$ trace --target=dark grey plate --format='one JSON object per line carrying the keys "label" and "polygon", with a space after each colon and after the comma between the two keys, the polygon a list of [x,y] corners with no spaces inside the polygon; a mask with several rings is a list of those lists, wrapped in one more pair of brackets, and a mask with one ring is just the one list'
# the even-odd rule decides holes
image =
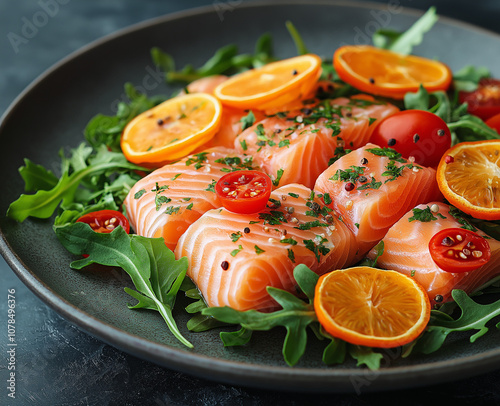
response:
{"label": "dark grey plate", "polygon": [[[99,41],[71,55],[39,78],[16,100],[4,116],[0,129],[3,156],[0,162],[0,212],[5,213],[9,204],[23,192],[23,183],[17,171],[25,156],[58,172],[58,150],[76,147],[82,139],[82,131],[89,119],[99,112],[111,114],[123,96],[123,83],[129,80],[151,94],[169,94],[172,90],[163,85],[163,79],[150,60],[149,49],[157,45],[175,56],[179,67],[191,61],[195,66],[203,63],[218,47],[236,42],[242,51],[251,51],[260,33],[269,32],[273,35],[277,57],[295,56],[295,49],[285,28],[286,19],[294,22],[312,51],[329,57],[340,44],[368,43],[372,33],[379,27],[406,28],[421,14],[394,6],[363,3],[299,2],[249,4],[232,1],[214,3],[213,7],[167,16],[140,24]],[[251,344],[243,348],[223,348],[216,331],[193,335],[184,328],[187,317],[181,310],[176,315],[181,330],[196,347],[189,351],[172,338],[159,315],[153,312],[128,310],[126,304],[130,300],[122,288],[131,285],[127,276],[117,270],[104,273],[94,270],[74,271],[69,268],[72,257],[60,246],[51,229],[51,221],[31,220],[18,224],[2,215],[0,219],[0,248],[7,261],[24,283],[59,313],[91,334],[125,351],[164,366],[222,382],[274,389],[317,391],[356,391],[394,389],[447,381],[487,372],[498,367],[500,360],[500,331],[495,329],[471,346],[467,334],[451,337],[443,349],[435,354],[401,359],[396,351],[384,351],[384,367],[376,372],[358,368],[351,361],[342,366],[328,367],[321,363],[323,344],[311,338],[306,355],[294,369],[286,366],[280,354],[284,331],[257,334]],[[495,75],[500,77],[500,53],[482,51],[500,49],[500,36],[448,19],[442,19],[426,37],[425,42],[414,51],[419,54],[439,58],[455,70],[469,64],[484,65]]]}

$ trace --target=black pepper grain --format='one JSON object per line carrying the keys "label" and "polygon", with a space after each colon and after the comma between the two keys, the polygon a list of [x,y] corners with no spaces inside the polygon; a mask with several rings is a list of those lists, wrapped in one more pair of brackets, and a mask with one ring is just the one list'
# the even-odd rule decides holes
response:
{"label": "black pepper grain", "polygon": [[387,145],[390,147],[394,146],[396,143],[396,139],[392,138],[388,140]]}
{"label": "black pepper grain", "polygon": [[227,261],[222,261],[221,266],[224,271],[226,271],[229,267],[229,262]]}
{"label": "black pepper grain", "polygon": [[364,165],[368,164],[368,159],[364,157],[361,159],[361,164]]}
{"label": "black pepper grain", "polygon": [[443,296],[441,295],[436,295],[434,299],[435,302],[438,303],[442,302],[443,300]]}
{"label": "black pepper grain", "polygon": [[367,181],[367,177],[365,176],[360,176],[358,179],[359,182],[362,183],[366,182]]}
{"label": "black pepper grain", "polygon": [[369,78],[369,82],[370,84],[374,84],[375,82],[374,78]]}
{"label": "black pepper grain", "polygon": [[292,73],[294,76],[298,74],[298,71],[294,69],[292,72]]}
{"label": "black pepper grain", "polygon": [[245,227],[243,231],[245,231],[243,232],[247,234],[250,233],[250,228],[249,227]]}
{"label": "black pepper grain", "polygon": [[162,119],[158,119],[157,122],[158,125],[160,126],[164,124],[164,121]]}
{"label": "black pepper grain", "polygon": [[445,134],[445,130],[441,129],[440,128],[437,132],[438,136],[444,136]]}
{"label": "black pepper grain", "polygon": [[414,134],[413,138],[413,142],[416,143],[418,142],[420,138],[419,134],[415,133],[417,134]]}

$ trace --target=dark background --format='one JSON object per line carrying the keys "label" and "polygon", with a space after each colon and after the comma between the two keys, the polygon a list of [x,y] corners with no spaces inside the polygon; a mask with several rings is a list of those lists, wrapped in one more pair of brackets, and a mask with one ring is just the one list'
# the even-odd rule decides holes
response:
{"label": "dark background", "polygon": [[[465,380],[410,390],[356,395],[319,395],[284,393],[230,386],[207,381],[154,365],[131,356],[105,344],[81,331],[57,315],[24,286],[0,256],[0,286],[2,290],[0,304],[0,334],[2,341],[0,360],[0,405],[37,405],[46,406],[107,405],[257,405],[361,405],[384,404],[388,405],[461,404],[500,404],[500,370]],[[170,0],[85,0],[0,0],[0,115],[31,81],[60,59],[96,39],[134,23],[169,13],[200,6],[225,7],[236,7],[242,0]],[[430,5],[436,5],[440,14],[462,20],[500,33],[500,2],[496,0],[480,1],[461,0],[421,1],[401,0],[402,5],[426,10]],[[17,394],[15,401],[10,401],[6,394],[6,377],[7,307],[7,289],[16,289],[17,340],[19,344]],[[25,21],[43,9],[42,5],[52,5],[46,24],[29,38],[13,46],[11,32],[20,35]],[[484,52],[500,52],[499,49]]]}

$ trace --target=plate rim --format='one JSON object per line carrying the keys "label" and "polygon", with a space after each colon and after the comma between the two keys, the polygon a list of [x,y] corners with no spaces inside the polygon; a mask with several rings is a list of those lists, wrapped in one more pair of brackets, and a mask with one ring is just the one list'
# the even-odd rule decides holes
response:
{"label": "plate rim", "polygon": [[[68,321],[93,336],[130,354],[171,369],[219,382],[252,387],[293,391],[336,392],[354,392],[354,386],[339,388],[339,384],[345,384],[346,375],[350,379],[366,379],[376,381],[376,385],[368,385],[364,391],[378,391],[394,388],[401,389],[404,382],[404,388],[416,387],[430,384],[439,375],[439,383],[457,379],[456,368],[460,366],[458,377],[463,378],[492,371],[499,368],[500,348],[456,359],[411,365],[399,366],[372,371],[361,368],[311,368],[249,364],[233,360],[224,360],[155,342],[123,330],[93,316],[72,304],[60,296],[42,281],[23,262],[10,245],[4,232],[0,227],[0,252],[10,267],[22,282],[46,304]],[[69,62],[114,39],[175,20],[206,14],[214,13],[213,4],[162,15],[132,24],[94,40],[64,57],[36,77],[10,104],[0,118],[0,135],[10,117],[19,107],[24,98],[49,77],[65,66]],[[290,5],[306,5],[379,9],[386,9],[386,4],[361,1],[297,0],[273,0],[269,1],[252,1],[240,3],[238,7],[246,8],[255,7],[270,7]],[[440,22],[460,28],[464,28],[492,36],[500,41],[500,34],[466,22],[439,15]],[[402,7],[402,14],[416,16],[422,15],[425,11]],[[455,375],[442,377],[443,372],[454,369]],[[476,370],[478,366],[482,367],[480,373]],[[410,381],[406,374],[412,373]],[[267,373],[262,374],[263,367]],[[194,364],[196,368],[189,367]]]}

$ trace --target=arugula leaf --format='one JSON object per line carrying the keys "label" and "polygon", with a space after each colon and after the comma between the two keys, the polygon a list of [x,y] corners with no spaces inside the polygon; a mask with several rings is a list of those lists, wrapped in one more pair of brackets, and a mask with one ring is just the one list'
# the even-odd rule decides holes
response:
{"label": "arugula leaf", "polygon": [[412,51],[414,46],[418,45],[422,42],[424,34],[430,30],[438,20],[435,7],[430,7],[427,12],[420,17],[410,28],[403,33],[397,33],[396,31],[384,29],[385,30],[379,30],[373,35],[372,39],[375,46],[393,51],[405,55],[409,55]]}
{"label": "arugula leaf", "polygon": [[135,235],[129,235],[119,226],[110,234],[96,233],[86,223],[76,223],[62,226],[54,226],[54,230],[62,245],[70,252],[76,255],[88,255],[88,257],[74,261],[69,265],[74,269],[79,270],[93,263],[109,266],[121,267],[131,278],[137,291],[126,288],[125,291],[138,300],[137,304],[129,307],[133,309],[142,308],[158,311],[175,337],[187,347],[192,348],[192,344],[183,337],[176,325],[172,313],[176,297],[187,271],[187,257],[176,261],[173,252],[166,247],[163,239],[153,239]]}
{"label": "arugula leaf", "polygon": [[121,151],[120,144],[120,140],[122,132],[128,122],[141,113],[149,109],[166,100],[165,96],[156,96],[149,98],[144,94],[138,92],[131,83],[126,83],[124,86],[129,102],[120,102],[118,105],[116,116],[111,116],[100,114],[93,117],[87,125],[84,131],[85,138],[92,147],[96,148],[104,144],[112,150],[116,152]]}
{"label": "arugula leaf", "polygon": [[470,114],[462,115],[457,121],[448,124],[449,129],[455,133],[460,142],[470,141],[485,140],[499,139],[500,135],[492,128],[485,124],[485,122],[478,117]]}
{"label": "arugula leaf", "polygon": [[378,259],[384,252],[384,241],[382,240],[373,248],[376,252],[376,256],[372,261],[371,259],[367,257],[362,260],[358,265],[359,266],[363,266],[376,267]]}
{"label": "arugula leaf", "polygon": [[[54,212],[61,202],[63,206],[68,206],[75,201],[75,195],[79,186],[84,183],[88,186],[93,186],[97,191],[104,187],[103,183],[98,181],[97,176],[102,175],[108,177],[113,174],[146,169],[128,162],[121,153],[107,151],[106,146],[101,146],[95,155],[89,157],[87,162],[84,167],[74,160],[72,162],[63,160],[64,171],[61,177],[53,188],[49,190],[40,189],[34,194],[28,195],[22,194],[17,200],[10,204],[7,212],[7,216],[17,221],[21,222],[30,216],[40,218],[49,218]],[[75,171],[70,174],[71,163],[82,168]],[[76,149],[77,152],[82,150]]]}
{"label": "arugula leaf", "polygon": [[24,161],[25,165],[19,168],[19,172],[25,183],[25,192],[35,192],[39,190],[50,190],[57,184],[58,180],[57,176],[54,175],[53,172],[40,165],[34,163],[25,157]]}
{"label": "arugula leaf", "polygon": [[[460,331],[466,331],[477,330],[470,338],[470,343],[474,342],[488,331],[487,323],[496,317],[500,315],[500,300],[490,304],[484,305],[479,304],[474,301],[462,290],[452,290],[452,297],[460,308],[462,312],[459,318],[455,320],[449,316],[437,310],[433,310],[431,314],[431,319],[427,329],[423,335],[419,338],[413,350],[428,354],[434,352],[440,348],[450,333]],[[496,323],[496,327],[500,329],[500,323]]]}
{"label": "arugula leaf", "polygon": [[[283,290],[271,287],[267,288],[268,293],[281,305],[283,309],[270,313],[264,313],[254,310],[240,311],[227,307],[215,307],[207,308],[202,311],[202,315],[209,315],[223,322],[233,324],[240,324],[243,329],[236,333],[222,335],[226,343],[229,336],[232,343],[247,343],[250,336],[248,330],[257,331],[266,331],[278,326],[286,327],[287,332],[284,342],[282,351],[285,361],[291,366],[295,365],[304,353],[307,341],[307,334],[306,327],[317,320],[313,305],[314,288],[319,276],[304,265],[299,265],[294,270],[294,276],[299,286],[309,299],[309,303],[304,302],[290,293]],[[244,340],[234,340],[234,335],[242,335]]]}
{"label": "arugula leaf", "polygon": [[303,55],[309,53],[309,52],[301,36],[298,31],[294,25],[291,21],[286,21],[286,27],[294,42],[297,52],[298,55]]}
{"label": "arugula leaf", "polygon": [[157,47],[153,48],[151,52],[153,63],[165,72],[165,78],[167,83],[182,82],[189,83],[195,80],[205,77],[220,74],[233,74],[248,69],[262,66],[274,60],[272,46],[272,37],[268,34],[264,34],[257,40],[254,54],[238,54],[238,49],[236,45],[232,44],[227,45],[220,48],[199,68],[194,68],[191,64],[186,65],[180,70],[175,70],[175,65],[174,58]]}
{"label": "arugula leaf", "polygon": [[485,67],[477,67],[469,65],[454,73],[453,76],[453,86],[456,91],[463,91],[470,92],[476,90],[478,86],[479,81],[484,78],[487,78],[491,76],[489,69]]}
{"label": "arugula leaf", "polygon": [[380,363],[383,358],[383,354],[376,352],[371,348],[362,346],[354,345],[349,345],[348,348],[349,353],[357,362],[357,366],[365,365],[371,370],[378,370],[380,367]]}

